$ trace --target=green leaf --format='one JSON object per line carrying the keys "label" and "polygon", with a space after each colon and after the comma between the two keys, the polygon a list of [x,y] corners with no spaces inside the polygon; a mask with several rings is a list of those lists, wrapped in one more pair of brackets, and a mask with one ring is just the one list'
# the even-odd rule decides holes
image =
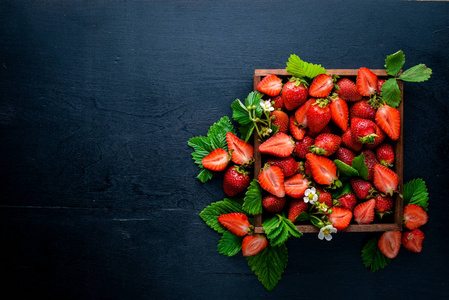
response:
{"label": "green leaf", "polygon": [[286,69],[288,73],[298,78],[308,77],[309,78],[313,78],[321,74],[325,74],[328,72],[320,65],[313,64],[302,61],[297,55],[293,54],[291,54],[288,60]]}
{"label": "green leaf", "polygon": [[261,116],[263,112],[263,108],[260,105],[260,103],[262,96],[259,92],[251,92],[247,97],[245,100],[245,105],[248,106],[253,106],[253,104],[256,108],[255,113],[256,111],[256,117],[260,117]]}
{"label": "green leaf", "polygon": [[411,181],[403,185],[403,196],[404,206],[410,204],[414,204],[422,207],[426,212],[428,209],[428,198],[429,200],[426,184],[423,179],[419,178]]}
{"label": "green leaf", "polygon": [[230,257],[233,256],[238,253],[241,249],[243,238],[235,235],[229,231],[225,231],[227,232],[224,232],[222,238],[221,238],[217,247],[218,252],[222,254]]}
{"label": "green leaf", "polygon": [[254,122],[250,119],[249,114],[249,112],[244,104],[238,99],[231,104],[231,108],[233,109],[233,117],[234,121],[240,124],[239,131],[242,139],[246,142],[248,141],[253,131],[255,126]]}
{"label": "green leaf", "polygon": [[192,154],[195,163],[202,167],[202,159],[208,155],[209,153],[213,151],[213,150],[212,146],[208,137],[198,136],[199,137],[195,137],[191,138],[188,142],[188,145],[192,147],[195,150]]}
{"label": "green leaf", "polygon": [[299,221],[306,221],[310,219],[310,215],[305,211],[302,212],[298,215],[296,219]]}
{"label": "green leaf", "polygon": [[342,187],[336,190],[331,192],[332,197],[333,199],[337,199],[346,194],[353,192],[352,188],[350,184],[349,180],[345,181],[342,180]]}
{"label": "green leaf", "polygon": [[226,138],[226,134],[229,132],[233,132],[231,133],[236,134],[234,127],[227,116],[221,118],[218,122],[214,123],[210,128],[207,135],[209,137],[212,147],[214,150],[220,148],[226,150],[224,151],[228,151],[227,143]]}
{"label": "green leaf", "polygon": [[271,245],[275,246],[282,244],[291,236],[297,237],[301,237],[302,234],[291,221],[286,218],[282,215],[277,215],[273,217],[264,221],[262,224],[264,231],[270,241]]}
{"label": "green leaf", "polygon": [[223,214],[227,214],[236,212],[241,213],[246,213],[243,211],[242,204],[243,203],[242,199],[237,199],[239,198],[233,199],[226,198],[220,201],[213,203],[205,208],[199,215],[206,223],[206,224],[219,233],[223,233],[228,230],[218,222],[218,216]]}
{"label": "green leaf", "polygon": [[398,74],[405,62],[405,56],[402,50],[399,50],[399,51],[391,55],[387,56],[385,63],[386,70],[389,75],[396,77],[397,73]]}
{"label": "green leaf", "polygon": [[423,64],[419,64],[405,71],[400,75],[399,79],[410,82],[422,82],[427,80],[431,77],[432,71],[433,70],[427,67]]}
{"label": "green leaf", "polygon": [[378,238],[373,238],[367,242],[367,244],[363,247],[361,256],[363,263],[365,267],[370,268],[370,272],[374,272],[385,267],[391,260],[382,253],[378,247]]}
{"label": "green leaf", "polygon": [[263,251],[258,254],[253,256],[247,257],[248,264],[255,273],[259,280],[262,284],[268,291],[272,291],[276,286],[282,275],[287,265],[288,257],[288,253],[287,248],[285,244],[280,244],[282,245],[276,246],[268,245]]}
{"label": "green leaf", "polygon": [[340,160],[337,159],[333,161],[341,173],[349,177],[359,176],[359,172],[357,170],[350,166]]}
{"label": "green leaf", "polygon": [[197,177],[202,183],[204,183],[209,180],[212,179],[214,174],[213,171],[210,170],[205,168],[201,168],[201,170]]}
{"label": "green leaf", "polygon": [[262,188],[261,188],[258,180],[254,178],[247,190],[245,195],[246,195],[244,199],[243,208],[248,214],[252,215],[261,214],[262,212]]}
{"label": "green leaf", "polygon": [[353,159],[352,166],[352,168],[356,169],[358,172],[360,177],[366,181],[369,176],[369,172],[367,167],[365,163],[365,158],[363,154],[360,155]]}
{"label": "green leaf", "polygon": [[320,221],[315,218],[310,218],[310,220],[313,226],[320,228],[318,225],[318,224]]}
{"label": "green leaf", "polygon": [[396,108],[398,107],[402,99],[401,93],[397,82],[395,78],[390,78],[382,85],[381,90],[381,98],[390,106]]}

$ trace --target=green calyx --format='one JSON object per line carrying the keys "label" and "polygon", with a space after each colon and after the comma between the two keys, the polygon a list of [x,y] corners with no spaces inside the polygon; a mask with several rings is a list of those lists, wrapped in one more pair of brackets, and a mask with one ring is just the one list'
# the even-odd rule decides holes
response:
{"label": "green calyx", "polygon": [[385,100],[384,102],[380,97],[378,97],[376,93],[373,93],[370,98],[367,102],[370,105],[375,109],[377,109],[381,106],[385,104]]}
{"label": "green calyx", "polygon": [[251,160],[251,161],[243,165],[236,165],[235,167],[235,171],[240,174],[246,177],[247,175],[248,177],[250,172],[246,170],[246,167],[252,164],[253,162],[253,160]]}
{"label": "green calyx", "polygon": [[342,186],[342,182],[340,180],[336,179],[332,181],[330,185],[330,189],[337,189],[341,187]]}
{"label": "green calyx", "polygon": [[393,167],[393,164],[390,164],[384,161],[386,160],[382,159],[380,163],[385,166],[389,168]]}
{"label": "green calyx", "polygon": [[378,136],[379,135],[372,133],[374,134],[370,134],[363,137],[358,137],[359,141],[364,144],[368,143],[370,144],[374,144],[376,136],[377,138]]}
{"label": "green calyx", "polygon": [[309,86],[308,82],[301,78],[299,78],[292,76],[289,80],[290,82],[294,82],[294,84],[296,87],[300,85],[302,85],[306,87],[307,87]]}
{"label": "green calyx", "polygon": [[332,100],[330,100],[326,98],[320,98],[316,99],[315,103],[311,104],[313,105],[317,105],[321,108],[325,108],[330,102]]}
{"label": "green calyx", "polygon": [[324,148],[316,146],[317,145],[313,145],[309,147],[308,148],[312,154],[313,153],[319,155],[325,155],[326,151]]}
{"label": "green calyx", "polygon": [[392,214],[394,212],[390,211],[386,211],[381,213],[377,210],[376,211],[377,215],[381,218],[379,219],[382,219],[384,215]]}

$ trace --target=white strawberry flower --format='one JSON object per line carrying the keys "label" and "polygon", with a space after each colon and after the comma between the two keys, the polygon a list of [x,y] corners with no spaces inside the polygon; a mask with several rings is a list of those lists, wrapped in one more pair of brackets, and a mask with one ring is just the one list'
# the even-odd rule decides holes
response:
{"label": "white strawberry flower", "polygon": [[317,196],[315,187],[312,187],[306,190],[304,195],[305,195],[303,199],[304,199],[304,202],[308,203],[315,204],[316,201],[318,201],[318,194]]}
{"label": "white strawberry flower", "polygon": [[322,240],[325,238],[328,241],[332,240],[332,233],[337,233],[337,229],[332,226],[334,225],[328,225],[321,228],[319,233],[318,236],[319,239]]}
{"label": "white strawberry flower", "polygon": [[318,206],[318,208],[320,211],[327,212],[328,208],[328,206],[323,202],[324,203],[319,203]]}
{"label": "white strawberry flower", "polygon": [[262,101],[260,102],[260,106],[262,107],[264,111],[269,112],[274,111],[274,107],[272,107],[271,100],[265,100],[267,101]]}

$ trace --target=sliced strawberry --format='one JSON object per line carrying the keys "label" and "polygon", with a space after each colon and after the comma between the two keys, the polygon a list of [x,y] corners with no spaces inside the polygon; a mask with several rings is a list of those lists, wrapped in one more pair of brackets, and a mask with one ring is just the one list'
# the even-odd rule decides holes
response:
{"label": "sliced strawberry", "polygon": [[354,209],[354,215],[355,221],[359,224],[368,224],[373,222],[374,220],[375,214],[374,210],[376,203],[377,202],[373,199],[370,200],[357,205]]}
{"label": "sliced strawberry", "polygon": [[229,153],[224,150],[220,148],[213,150],[209,155],[208,155],[202,159],[202,164],[204,168],[214,171],[223,171],[227,166],[230,160],[231,155],[230,157]]}
{"label": "sliced strawberry", "polygon": [[312,82],[309,88],[309,93],[312,97],[316,97],[323,98],[328,96],[332,90],[334,85],[332,76],[325,74],[321,74],[317,76],[316,76]]}
{"label": "sliced strawberry", "polygon": [[337,150],[336,155],[336,159],[337,159],[351,166],[352,164],[353,159],[356,157],[356,154],[352,151],[343,147],[341,147]]}
{"label": "sliced strawberry", "polygon": [[264,210],[273,213],[277,213],[282,211],[285,205],[286,201],[285,197],[280,198],[273,195],[266,195],[262,200],[262,205]]}
{"label": "sliced strawberry", "polygon": [[316,102],[316,99],[310,98],[312,99],[307,100],[304,104],[297,109],[295,113],[295,118],[298,125],[304,128],[307,128],[308,126],[307,116],[307,112],[309,109],[311,104],[312,104]]}
{"label": "sliced strawberry", "polygon": [[342,196],[337,200],[340,206],[340,207],[348,209],[352,211],[353,211],[355,207],[357,204],[357,199],[354,193],[349,193]]}
{"label": "sliced strawberry", "polygon": [[279,157],[271,157],[266,160],[266,163],[275,166],[279,167],[282,169],[285,178],[289,177],[295,174],[300,170],[300,166],[298,162],[291,156],[283,158]]}
{"label": "sliced strawberry", "polygon": [[289,121],[289,129],[291,133],[296,140],[302,140],[304,137],[307,131],[307,130],[298,126],[296,120],[295,121],[295,116],[291,115]]}
{"label": "sliced strawberry", "polygon": [[274,110],[276,111],[271,112],[270,116],[273,118],[272,123],[277,126],[279,127],[279,132],[287,133],[289,125],[289,119],[288,115],[284,112],[279,110]]}
{"label": "sliced strawberry", "polygon": [[232,161],[237,164],[241,165],[249,163],[253,158],[254,150],[252,145],[243,141],[234,134],[229,131],[226,135],[227,144],[228,148],[231,153]]}
{"label": "sliced strawberry", "polygon": [[356,84],[358,92],[363,96],[369,96],[374,93],[377,92],[377,82],[378,80],[377,75],[367,68],[361,68],[358,70],[358,74],[356,80]]}
{"label": "sliced strawberry", "polygon": [[396,191],[398,186],[399,180],[398,176],[395,172],[384,166],[380,164],[378,164],[374,166],[374,172],[373,179],[374,185],[381,193],[392,195],[394,191]]}
{"label": "sliced strawberry", "polygon": [[252,230],[253,226],[249,223],[248,218],[245,214],[241,213],[232,213],[228,214],[224,214],[219,216],[218,218],[218,222],[223,226],[229,230],[229,231],[238,236],[244,236]]}
{"label": "sliced strawberry", "polygon": [[247,257],[256,255],[258,254],[266,248],[268,244],[268,242],[265,236],[261,234],[257,234],[253,235],[249,235],[244,238],[242,242],[242,250],[243,256]]}
{"label": "sliced strawberry", "polygon": [[293,222],[296,222],[296,219],[299,215],[301,213],[308,210],[308,203],[304,202],[304,200],[302,199],[292,199],[290,203],[288,215],[288,219]]}
{"label": "sliced strawberry", "polygon": [[347,103],[342,99],[337,96],[338,97],[333,97],[331,104],[330,102],[331,117],[332,121],[344,131],[348,130],[349,111]]}
{"label": "sliced strawberry", "polygon": [[408,229],[413,230],[418,228],[421,226],[426,224],[428,220],[428,216],[427,214],[422,207],[419,206],[414,204],[408,204],[404,209],[404,217],[403,215],[405,225]]}
{"label": "sliced strawberry", "polygon": [[382,105],[384,106],[379,107],[377,111],[375,116],[375,120],[379,127],[393,140],[398,140],[400,135],[401,117],[399,111],[396,109],[387,105]]}
{"label": "sliced strawberry", "polygon": [[261,187],[268,192],[276,196],[281,198],[285,196],[284,181],[284,174],[280,168],[276,166],[265,165],[258,177]]}
{"label": "sliced strawberry", "polygon": [[268,154],[280,157],[286,157],[291,155],[296,146],[294,142],[291,137],[286,134],[281,132],[277,132],[277,133],[263,143],[259,147],[259,152],[264,154]]}
{"label": "sliced strawberry", "polygon": [[362,97],[359,93],[357,89],[356,85],[354,82],[347,78],[343,78],[338,81],[336,85],[338,86],[337,94],[343,99],[347,101],[357,101],[361,99]]}
{"label": "sliced strawberry", "polygon": [[424,233],[419,229],[416,229],[412,231],[404,232],[402,235],[402,243],[406,249],[407,249],[413,252],[418,253],[422,251],[422,244],[425,237]]}
{"label": "sliced strawberry", "polygon": [[306,154],[309,153],[310,153],[310,151],[309,147],[313,145],[314,143],[314,139],[308,136],[305,136],[303,139],[296,143],[296,148],[295,152],[298,157],[302,159],[306,159]]}
{"label": "sliced strawberry", "polygon": [[257,90],[270,96],[278,96],[282,89],[282,80],[275,75],[269,75],[265,77],[258,83]]}
{"label": "sliced strawberry", "polygon": [[314,145],[310,147],[310,151],[313,153],[320,155],[329,156],[333,154],[337,151],[340,146],[341,142],[341,138],[337,135],[325,133],[321,133],[323,134],[318,135],[315,140]]}
{"label": "sliced strawberry", "polygon": [[331,160],[324,157],[311,153],[306,154],[306,158],[310,163],[313,178],[318,184],[325,185],[332,185],[338,178],[336,174],[337,168],[335,164]]}
{"label": "sliced strawberry", "polygon": [[402,235],[400,231],[388,231],[384,233],[383,233],[381,237],[379,238],[378,243],[378,247],[381,252],[387,257],[391,259],[395,258],[397,255],[400,249],[401,243],[401,239]]}
{"label": "sliced strawberry", "polygon": [[334,207],[332,208],[332,212],[328,217],[328,221],[331,222],[334,227],[339,231],[346,229],[349,225],[353,215],[353,213],[348,209],[343,208],[339,207]]}
{"label": "sliced strawberry", "polygon": [[372,188],[372,184],[364,180],[358,178],[354,178],[350,180],[350,182],[351,186],[355,194],[359,199],[364,200],[369,196]]}
{"label": "sliced strawberry", "polygon": [[308,188],[309,182],[302,174],[297,174],[287,178],[286,178],[284,182],[285,194],[292,197],[293,198],[299,198],[303,197],[306,190]]}

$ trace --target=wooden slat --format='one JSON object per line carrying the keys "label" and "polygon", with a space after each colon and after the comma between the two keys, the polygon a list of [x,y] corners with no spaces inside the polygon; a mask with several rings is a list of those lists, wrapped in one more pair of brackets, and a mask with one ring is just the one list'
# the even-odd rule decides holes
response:
{"label": "wooden slat", "polygon": [[[256,69],[254,75],[254,77],[262,77],[273,74],[275,75],[282,76],[290,76],[290,74],[284,69]],[[356,76],[358,72],[358,69],[328,69],[327,72],[329,74],[335,74],[341,76]],[[388,76],[388,75],[384,69],[372,69],[371,71],[374,73],[378,76]],[[257,86],[257,84],[254,88],[255,91]]]}

